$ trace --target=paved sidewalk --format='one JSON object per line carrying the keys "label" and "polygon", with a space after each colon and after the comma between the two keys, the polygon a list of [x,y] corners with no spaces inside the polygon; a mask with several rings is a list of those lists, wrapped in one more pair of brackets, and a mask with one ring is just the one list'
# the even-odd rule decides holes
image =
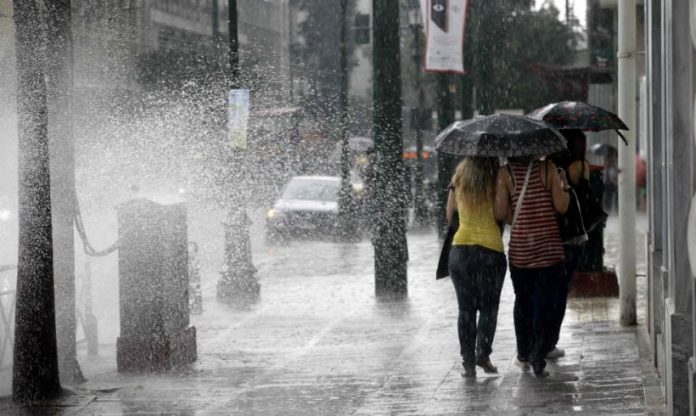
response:
{"label": "paved sidewalk", "polygon": [[216,304],[214,297],[214,276],[205,276],[204,315],[192,317],[198,332],[199,359],[192,367],[157,376],[125,376],[115,372],[113,339],[101,347],[99,360],[80,359],[89,382],[75,388],[73,396],[35,409],[18,409],[5,400],[0,403],[1,415],[37,414],[46,415],[157,415],[470,415],[605,414],[662,415],[656,377],[639,355],[640,328],[623,328],[617,324],[617,299],[571,300],[560,343],[567,356],[549,364],[550,378],[540,380],[514,366],[515,345],[512,318],[513,293],[509,277],[505,281],[492,360],[499,368],[500,376],[486,376],[480,371],[475,381],[461,378],[456,331],[457,306],[450,280],[434,281],[433,271],[440,247],[434,235],[410,235],[411,260],[409,266],[409,297],[403,301],[382,302],[374,298],[372,246],[366,241],[351,246],[325,242],[306,242],[264,250],[255,257],[262,285],[262,299],[252,310],[239,312]]}

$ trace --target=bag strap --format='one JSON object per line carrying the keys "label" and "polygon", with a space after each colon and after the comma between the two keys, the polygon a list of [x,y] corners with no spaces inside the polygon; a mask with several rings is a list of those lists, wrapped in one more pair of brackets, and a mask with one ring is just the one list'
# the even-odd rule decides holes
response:
{"label": "bag strap", "polygon": [[522,188],[520,192],[513,216],[511,227],[513,229],[517,221],[517,219],[521,210],[524,197],[528,186],[532,168],[534,160],[529,162],[526,173],[524,182]]}

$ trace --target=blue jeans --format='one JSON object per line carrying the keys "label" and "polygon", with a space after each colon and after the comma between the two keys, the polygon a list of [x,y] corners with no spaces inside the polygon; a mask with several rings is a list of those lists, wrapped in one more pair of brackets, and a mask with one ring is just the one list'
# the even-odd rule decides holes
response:
{"label": "blue jeans", "polygon": [[572,280],[574,275],[582,260],[584,253],[584,245],[566,244],[563,246],[565,254],[564,272],[563,276],[564,280],[559,288],[553,314],[556,320],[554,324],[554,330],[550,341],[552,346],[551,349],[555,348],[558,341],[567,305],[567,300],[568,294],[572,286]]}
{"label": "blue jeans", "polygon": [[464,365],[474,365],[478,360],[487,361],[492,351],[492,345],[496,329],[499,301],[507,266],[505,254],[476,245],[453,246],[450,252],[449,261],[449,268],[456,294],[459,308],[458,323],[458,331],[461,355]]}
{"label": "blue jeans", "polygon": [[556,320],[553,314],[559,291],[564,282],[564,262],[552,266],[537,268],[523,269],[511,265],[511,276],[515,293],[514,316],[518,358],[530,362],[533,366],[543,368],[545,364],[545,356],[553,347],[552,342]]}

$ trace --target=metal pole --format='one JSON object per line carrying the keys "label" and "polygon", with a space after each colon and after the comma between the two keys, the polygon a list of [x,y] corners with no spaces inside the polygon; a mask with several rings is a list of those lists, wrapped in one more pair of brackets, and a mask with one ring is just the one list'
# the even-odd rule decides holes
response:
{"label": "metal pole", "polygon": [[341,79],[340,102],[340,118],[339,123],[340,127],[341,153],[340,166],[341,182],[339,195],[338,218],[338,230],[337,237],[341,240],[349,240],[355,237],[355,228],[353,222],[353,213],[352,206],[353,202],[352,193],[352,186],[350,180],[350,156],[348,128],[348,94],[349,82],[348,75],[347,18],[348,0],[341,0],[340,4],[341,26],[340,55],[340,73]]}
{"label": "metal pole", "polygon": [[[448,191],[448,187],[450,183],[453,172],[453,166],[456,159],[454,156],[440,152],[437,153],[438,177],[438,183],[437,196],[438,198],[437,219],[436,223],[438,234],[443,239],[447,231],[446,210]],[[438,130],[443,130],[454,121],[455,115],[453,98],[449,91],[449,87],[450,75],[446,73],[437,74],[437,96]]]}
{"label": "metal pole", "polygon": [[218,0],[212,0],[211,10],[212,26],[212,31],[213,39],[217,41],[218,37],[220,36],[219,17],[219,7]]}
{"label": "metal pole", "polygon": [[[227,219],[224,224],[225,230],[224,236],[225,268],[222,272],[217,287],[217,298],[222,301],[231,303],[240,306],[246,306],[259,298],[260,286],[255,276],[256,271],[252,261],[251,244],[249,230],[250,221],[247,215],[245,207],[248,199],[246,194],[242,191],[237,193],[236,197],[231,201]],[[229,0],[228,15],[229,43],[230,89],[237,89],[241,88],[239,60],[238,21],[237,0]],[[241,181],[245,176],[245,160],[244,149],[235,149],[232,153],[228,176],[228,186],[234,186],[234,180]]]}
{"label": "metal pole", "polygon": [[418,227],[422,228],[428,226],[428,212],[425,204],[424,189],[424,174],[423,135],[420,124],[421,120],[421,113],[423,110],[425,98],[421,80],[421,45],[420,34],[423,27],[419,24],[412,24],[411,27],[414,35],[415,49],[414,59],[416,72],[415,76],[415,80],[417,88],[417,106],[416,129],[416,151],[417,157],[415,171],[415,193],[414,197],[415,221]]}
{"label": "metal pole", "polygon": [[623,325],[632,325],[636,323],[636,252],[635,228],[636,202],[635,153],[636,103],[636,62],[635,58],[636,44],[636,0],[623,0],[618,3],[618,23],[619,27],[618,52],[618,107],[619,115],[630,129],[625,135],[629,146],[619,145],[619,228],[620,238],[619,251],[620,311],[620,320]]}
{"label": "metal pole", "polygon": [[228,0],[228,21],[229,43],[229,54],[230,76],[231,77],[230,84],[231,89],[239,88],[239,77],[240,73],[239,66],[239,51],[238,28],[238,19],[237,0]]}

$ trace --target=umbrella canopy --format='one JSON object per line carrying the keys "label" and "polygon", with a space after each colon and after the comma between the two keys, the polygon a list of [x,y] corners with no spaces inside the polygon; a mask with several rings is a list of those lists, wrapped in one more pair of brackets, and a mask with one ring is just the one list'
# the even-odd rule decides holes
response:
{"label": "umbrella canopy", "polygon": [[528,117],[547,122],[557,129],[576,129],[589,131],[616,130],[626,144],[626,139],[617,130],[629,130],[623,121],[615,114],[602,108],[578,101],[561,101],[563,102],[552,103],[528,113]]}
{"label": "umbrella canopy", "polygon": [[501,157],[541,156],[560,151],[566,149],[566,140],[557,130],[541,121],[534,120],[524,116],[501,114],[497,114],[468,120],[455,122],[438,134],[435,139],[437,144],[436,149],[441,152],[462,156]]}
{"label": "umbrella canopy", "polygon": [[367,152],[373,149],[374,143],[372,139],[368,137],[358,136],[353,136],[348,139],[348,145],[350,150],[356,152]]}

